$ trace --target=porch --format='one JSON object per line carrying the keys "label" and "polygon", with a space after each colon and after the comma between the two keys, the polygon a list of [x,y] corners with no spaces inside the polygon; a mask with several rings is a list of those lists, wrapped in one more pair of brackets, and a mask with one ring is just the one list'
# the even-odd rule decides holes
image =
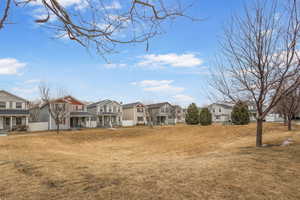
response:
{"label": "porch", "polygon": [[91,119],[92,115],[90,113],[86,112],[71,112],[70,115],[70,128],[74,129],[75,128],[88,128],[91,121]]}
{"label": "porch", "polygon": [[17,130],[26,130],[28,125],[28,120],[29,116],[0,116],[0,130],[12,131]]}
{"label": "porch", "polygon": [[101,115],[99,116],[98,117],[98,127],[115,127],[122,126],[121,116],[117,115]]}
{"label": "porch", "polygon": [[156,124],[159,125],[167,125],[168,123],[168,116],[164,115],[159,115],[161,116],[157,116],[156,119]]}

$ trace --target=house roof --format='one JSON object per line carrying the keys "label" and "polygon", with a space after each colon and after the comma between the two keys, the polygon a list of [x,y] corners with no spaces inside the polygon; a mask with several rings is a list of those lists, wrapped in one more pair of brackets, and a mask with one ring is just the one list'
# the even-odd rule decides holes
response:
{"label": "house roof", "polygon": [[86,106],[89,108],[91,108],[95,107],[100,104],[101,106],[101,104],[104,105],[102,104],[114,103],[121,104],[118,102],[113,100],[105,99],[107,100],[102,100],[91,104]]}
{"label": "house roof", "polygon": [[72,117],[77,116],[92,116],[92,114],[88,112],[70,112],[70,116]]}
{"label": "house roof", "polygon": [[140,102],[134,102],[136,103],[125,104],[121,106],[126,109],[126,108],[130,108],[134,107],[138,105],[142,105],[145,106]]}
{"label": "house roof", "polygon": [[158,108],[166,104],[170,104],[168,105],[173,106],[168,102],[163,102],[161,103],[151,104],[147,105],[147,107],[152,108]]}
{"label": "house roof", "polygon": [[1,110],[0,108],[0,115],[29,115],[29,110],[23,110],[11,109],[7,109]]}
{"label": "house roof", "polygon": [[220,106],[224,108],[231,109],[233,108],[233,105],[229,104],[221,103],[214,103],[209,106],[217,105]]}
{"label": "house roof", "polygon": [[[69,95],[61,98],[51,100],[50,103],[68,103],[74,105],[85,105],[85,104],[73,97]],[[47,103],[43,103],[45,104],[42,104],[41,108],[47,105]]]}
{"label": "house roof", "polygon": [[2,92],[14,97],[26,102],[27,102],[29,101],[25,99],[15,95],[4,90],[0,90],[0,92]]}

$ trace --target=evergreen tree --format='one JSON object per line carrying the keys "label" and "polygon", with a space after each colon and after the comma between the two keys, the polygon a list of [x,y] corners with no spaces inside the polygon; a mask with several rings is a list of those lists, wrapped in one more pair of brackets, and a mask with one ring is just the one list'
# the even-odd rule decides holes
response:
{"label": "evergreen tree", "polygon": [[189,105],[187,110],[186,119],[185,119],[187,124],[196,125],[194,124],[199,124],[199,111],[197,105],[194,103],[193,103]]}
{"label": "evergreen tree", "polygon": [[200,119],[199,117],[200,123],[200,124],[204,126],[209,125],[213,124],[212,123],[212,115],[208,108],[203,108],[200,113]]}
{"label": "evergreen tree", "polygon": [[232,114],[231,115],[232,123],[236,125],[244,125],[249,123],[250,121],[249,111],[248,108],[247,104],[241,101],[238,101],[233,108]]}

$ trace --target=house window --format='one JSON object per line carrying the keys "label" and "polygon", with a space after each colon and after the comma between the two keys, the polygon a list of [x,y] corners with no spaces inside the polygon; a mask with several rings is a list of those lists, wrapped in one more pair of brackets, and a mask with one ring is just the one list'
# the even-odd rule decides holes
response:
{"label": "house window", "polygon": [[216,120],[219,120],[220,118],[220,116],[215,116]]}
{"label": "house window", "polygon": [[215,109],[213,109],[213,112],[215,112]]}
{"label": "house window", "polygon": [[144,118],[142,117],[137,117],[137,119],[139,122],[144,121]]}
{"label": "house window", "polygon": [[22,109],[22,102],[16,102],[16,108],[18,109]]}
{"label": "house window", "polygon": [[112,108],[110,106],[109,108],[109,112],[111,113],[112,112]]}
{"label": "house window", "polygon": [[118,112],[120,113],[120,108],[118,108]]}
{"label": "house window", "polygon": [[1,100],[0,104],[0,108],[3,109],[7,108],[6,107],[6,102],[2,102]]}
{"label": "house window", "polygon": [[22,125],[22,118],[21,117],[17,117],[16,120],[16,125]]}
{"label": "house window", "polygon": [[12,110],[13,106],[13,102],[9,102],[9,108],[11,108]]}
{"label": "house window", "polygon": [[221,112],[221,108],[219,108],[219,112]]}
{"label": "house window", "polygon": [[137,112],[143,112],[143,108],[142,107],[138,107],[137,110]]}
{"label": "house window", "polygon": [[105,104],[104,108],[104,112],[107,112],[107,106]]}
{"label": "house window", "polygon": [[62,125],[66,124],[66,119],[64,117],[61,121],[60,119],[60,124],[64,124]]}
{"label": "house window", "polygon": [[116,112],[117,110],[116,106],[113,107],[113,112]]}

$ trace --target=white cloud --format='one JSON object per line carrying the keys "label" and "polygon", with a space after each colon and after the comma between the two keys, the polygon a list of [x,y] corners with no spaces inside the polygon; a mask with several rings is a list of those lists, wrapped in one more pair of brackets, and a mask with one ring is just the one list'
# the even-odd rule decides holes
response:
{"label": "white cloud", "polygon": [[189,103],[195,102],[195,98],[192,97],[187,95],[181,94],[179,94],[172,97],[176,100],[174,101],[177,102],[181,104],[186,104],[184,105],[189,104],[191,104]]}
{"label": "white cloud", "polygon": [[[37,0],[35,1],[30,1],[29,5],[33,6],[34,8],[32,12],[32,16],[37,19],[46,19],[48,15],[48,14],[47,10],[43,7],[43,4],[41,0]],[[75,10],[81,10],[85,9],[88,5],[87,1],[85,0],[58,0],[58,1],[62,7],[67,8],[73,6],[74,6]],[[53,21],[57,20],[57,17],[50,11],[49,16],[50,14],[49,22],[53,22]],[[48,1],[50,0],[46,0],[46,2],[52,4]]]}
{"label": "white cloud", "polygon": [[104,9],[108,10],[113,9],[118,10],[116,9],[121,9],[122,7],[120,3],[118,2],[120,1],[113,1],[110,5],[104,6]]}
{"label": "white cloud", "polygon": [[144,81],[137,82],[133,82],[130,84],[135,85],[142,87],[144,91],[151,92],[156,92],[173,93],[179,93],[183,91],[184,91],[185,88],[181,87],[179,87],[171,85],[173,82],[173,80],[142,80]]}
{"label": "white cloud", "polygon": [[24,81],[25,84],[32,84],[39,83],[42,81],[39,79],[32,79]]}
{"label": "white cloud", "polygon": [[196,56],[196,54],[191,53],[183,54],[179,54],[171,53],[169,54],[150,54],[142,56],[143,60],[137,63],[138,66],[147,67],[163,67],[169,65],[173,67],[181,67],[186,68],[195,67],[200,65],[204,62],[202,60]]}
{"label": "white cloud", "polygon": [[16,87],[12,88],[13,93],[18,94],[16,95],[21,96],[25,98],[30,99],[37,98],[38,96],[38,87],[36,86],[32,86],[34,87]]}
{"label": "white cloud", "polygon": [[[58,0],[59,4],[64,7],[67,7],[75,5],[79,5],[85,1],[81,0]],[[30,5],[40,6],[43,5],[42,2],[42,0],[38,0],[34,1],[32,1],[31,0]],[[46,2],[52,4],[48,1],[50,0],[46,0]]]}
{"label": "white cloud", "polygon": [[11,89],[16,93],[19,94],[21,94],[19,93],[27,95],[29,94],[33,94],[37,92],[38,91],[38,87],[37,86],[33,86],[35,87],[29,88],[15,87]]}
{"label": "white cloud", "polygon": [[104,66],[103,64],[104,68],[110,69],[123,68],[124,68],[128,66],[127,64],[121,63],[112,63],[108,64],[104,64]]}
{"label": "white cloud", "polygon": [[18,75],[20,74],[20,70],[26,66],[26,63],[23,63],[13,58],[0,58],[0,75]]}
{"label": "white cloud", "polygon": [[134,85],[138,85],[142,87],[154,86],[167,85],[172,83],[174,81],[172,80],[142,80],[144,81],[136,82],[131,83]]}

